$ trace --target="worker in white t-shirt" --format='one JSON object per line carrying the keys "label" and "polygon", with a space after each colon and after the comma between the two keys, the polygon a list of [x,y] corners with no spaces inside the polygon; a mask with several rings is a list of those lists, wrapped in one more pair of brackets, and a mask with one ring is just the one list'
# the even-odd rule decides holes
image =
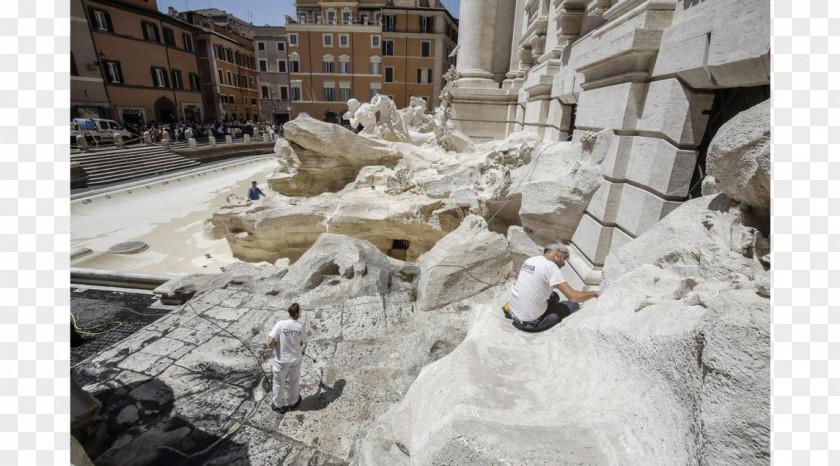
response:
{"label": "worker in white t-shirt", "polygon": [[[560,270],[569,256],[568,248],[560,242],[555,242],[545,246],[543,255],[531,257],[524,262],[512,291],[509,303],[504,306],[505,317],[512,319],[514,327],[527,332],[538,332],[548,329],[578,309],[581,302],[600,296],[601,291],[592,291],[586,292],[574,290],[565,280]],[[568,299],[561,302],[557,293],[552,292],[556,288]]]}
{"label": "worker in white t-shirt", "polygon": [[[294,409],[301,403],[302,399],[299,393],[299,379],[304,345],[306,341],[306,331],[304,325],[298,321],[300,314],[300,306],[294,302],[288,309],[290,319],[278,322],[269,333],[268,345],[276,350],[272,369],[273,377],[273,398],[272,409],[282,414]],[[285,385],[287,378],[289,385],[289,396],[284,406],[283,401]]]}

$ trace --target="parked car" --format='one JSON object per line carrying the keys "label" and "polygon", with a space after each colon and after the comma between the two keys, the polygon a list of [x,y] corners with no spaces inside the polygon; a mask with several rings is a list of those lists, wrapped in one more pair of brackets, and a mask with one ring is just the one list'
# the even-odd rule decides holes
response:
{"label": "parked car", "polygon": [[109,143],[113,142],[116,134],[120,134],[125,141],[137,137],[132,133],[122,128],[120,124],[113,120],[94,118],[75,118],[72,122],[76,127],[71,127],[72,143],[75,143],[75,137],[74,130],[80,131],[88,137],[92,141]]}

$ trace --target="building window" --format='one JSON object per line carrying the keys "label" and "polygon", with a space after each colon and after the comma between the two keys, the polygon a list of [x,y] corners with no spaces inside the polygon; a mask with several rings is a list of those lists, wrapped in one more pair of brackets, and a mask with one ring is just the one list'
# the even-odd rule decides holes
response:
{"label": "building window", "polygon": [[257,41],[257,49],[260,51],[264,51],[265,49],[265,42],[263,41]]}
{"label": "building window", "polygon": [[352,12],[346,9],[342,11],[342,24],[347,25],[351,24],[352,20]]}
{"label": "building window", "polygon": [[349,58],[340,58],[339,65],[339,73],[344,74],[350,74],[350,63]]}
{"label": "building window", "polygon": [[292,46],[298,46],[298,34],[296,33],[290,33],[288,36],[289,44]]}
{"label": "building window", "polygon": [[251,98],[251,103],[252,105],[256,105],[256,98]]}
{"label": "building window", "polygon": [[119,84],[123,82],[121,71],[121,67],[119,62],[111,61],[105,62],[106,78],[109,83],[115,84]]}
{"label": "building window", "polygon": [[336,17],[336,13],[334,9],[329,9],[327,12],[327,24],[335,24]]}
{"label": "building window", "polygon": [[269,87],[267,86],[261,86],[261,98],[266,99],[270,98],[269,97]]}
{"label": "building window", "polygon": [[431,68],[418,68],[417,73],[417,83],[427,84],[431,83]]}
{"label": "building window", "polygon": [[278,52],[281,52],[286,50],[286,43],[283,41],[279,41],[277,42],[276,43]]}
{"label": "building window", "polygon": [[224,94],[220,94],[220,98],[221,102],[226,104],[227,102],[227,96]]}
{"label": "building window", "polygon": [[283,72],[283,73],[287,71],[287,68],[285,60],[281,60],[283,59],[277,61],[277,71],[279,72]]}
{"label": "building window", "polygon": [[74,57],[72,50],[71,52],[70,63],[71,69],[70,74],[71,72],[71,76],[79,76],[79,75],[76,63]]}
{"label": "building window", "polygon": [[296,57],[292,57],[289,61],[289,68],[291,73],[299,73],[300,71],[300,63],[298,58]]}
{"label": "building window", "polygon": [[302,94],[300,85],[295,85],[290,88],[291,99],[289,100],[296,101],[301,101],[302,99]]}
{"label": "building window", "polygon": [[156,25],[143,21],[145,22],[141,22],[141,27],[142,25],[144,39],[160,43],[160,39],[158,29]]}
{"label": "building window", "polygon": [[255,89],[255,86],[254,77],[250,77],[249,75],[248,79],[249,83],[249,88],[251,89]]}
{"label": "building window", "polygon": [[200,82],[199,77],[196,73],[189,73],[190,89],[193,90],[199,90],[200,86]]}
{"label": "building window", "polygon": [[307,13],[303,12],[300,12],[298,16],[298,22],[302,24],[306,24],[307,22],[308,16],[307,18]]}
{"label": "building window", "polygon": [[174,31],[170,28],[166,27],[163,27],[163,34],[164,42],[167,46],[174,47],[176,46],[175,37]]}
{"label": "building window", "polygon": [[326,47],[332,47],[333,45],[333,38],[332,34],[323,34],[323,46]]}
{"label": "building window", "polygon": [[383,28],[383,32],[395,32],[396,16],[392,15],[391,15],[387,15],[384,17]]}
{"label": "building window", "polygon": [[221,47],[217,44],[213,44],[213,50],[214,58],[217,59],[221,59],[222,57]]}
{"label": "building window", "polygon": [[434,16],[420,16],[420,21],[421,33],[434,33]]}
{"label": "building window", "polygon": [[343,84],[339,89],[339,99],[337,99],[341,102],[346,102],[350,99],[351,95],[351,89],[349,88],[349,84],[347,84],[346,87]]}
{"label": "building window", "polygon": [[380,37],[379,35],[372,35],[371,38],[371,47],[374,48],[378,48],[381,46]]}
{"label": "building window", "polygon": [[172,82],[173,88],[178,89],[183,89],[182,75],[180,70],[173,70],[175,69],[171,70]]}
{"label": "building window", "polygon": [[371,87],[369,94],[369,100],[373,100],[374,96],[382,94],[382,92],[381,87]]}
{"label": "building window", "polygon": [[168,84],[167,74],[165,69],[157,67],[152,67],[151,70],[154,86],[157,87],[164,88],[169,87]]}
{"label": "building window", "polygon": [[227,78],[227,83],[228,85],[232,85],[232,73],[229,71],[226,72]]}
{"label": "building window", "polygon": [[323,100],[329,102],[335,101],[335,92],[334,83],[325,82],[323,90]]}
{"label": "building window", "polygon": [[393,56],[394,54],[394,41],[392,40],[384,40],[383,43],[383,55],[386,56]]}
{"label": "building window", "polygon": [[263,59],[259,59],[258,61],[259,65],[259,71],[264,72],[268,71],[267,70],[267,60]]}
{"label": "building window", "polygon": [[431,55],[431,42],[427,41],[422,41],[421,44],[421,57],[430,57]]}
{"label": "building window", "polygon": [[384,82],[390,83],[394,82],[394,68],[392,67],[385,67],[384,80]]}
{"label": "building window", "polygon": [[342,47],[349,47],[349,35],[347,34],[339,34],[339,46]]}
{"label": "building window", "polygon": [[332,58],[333,57],[324,57],[323,62],[323,73],[334,73],[334,62]]}
{"label": "building window", "polygon": [[191,52],[194,51],[192,36],[190,34],[184,33],[182,36],[184,45],[184,49]]}
{"label": "building window", "polygon": [[361,14],[360,17],[360,23],[363,25],[367,25],[369,16],[368,14]]}
{"label": "building window", "polygon": [[374,17],[375,19],[375,25],[379,26],[381,23],[381,12],[377,12]]}
{"label": "building window", "polygon": [[227,62],[232,63],[234,62],[233,57],[233,53],[231,49],[224,48],[225,54],[225,58]]}
{"label": "building window", "polygon": [[289,98],[288,95],[288,88],[285,86],[281,86],[279,87],[280,93],[280,97],[282,100],[286,100]]}
{"label": "building window", "polygon": [[89,14],[94,27],[100,31],[113,32],[113,29],[109,14],[102,10],[91,8],[89,10]]}
{"label": "building window", "polygon": [[380,57],[376,56],[372,56],[374,57],[371,57],[370,68],[370,74],[377,75],[381,75],[381,66]]}
{"label": "building window", "polygon": [[220,84],[224,84],[223,72],[220,68],[218,71],[218,83]]}

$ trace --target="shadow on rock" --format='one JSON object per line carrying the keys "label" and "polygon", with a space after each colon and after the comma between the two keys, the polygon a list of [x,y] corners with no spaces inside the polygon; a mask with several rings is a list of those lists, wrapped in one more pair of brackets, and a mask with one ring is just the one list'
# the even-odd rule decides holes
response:
{"label": "shadow on rock", "polygon": [[319,383],[319,392],[314,395],[309,396],[303,399],[300,406],[295,411],[318,411],[323,409],[341,396],[346,385],[346,379],[339,379],[334,383],[332,387],[326,386],[323,382]]}
{"label": "shadow on rock", "polygon": [[172,416],[174,397],[171,388],[157,379],[150,379],[98,392],[92,394],[103,403],[101,414],[107,417],[108,431],[114,443],[104,447],[105,451],[93,460],[98,465],[130,465],[134,466],[153,465],[192,465],[205,464],[216,452],[224,451],[227,459],[233,458],[235,463],[249,464],[248,447],[228,440],[202,430],[179,416]]}

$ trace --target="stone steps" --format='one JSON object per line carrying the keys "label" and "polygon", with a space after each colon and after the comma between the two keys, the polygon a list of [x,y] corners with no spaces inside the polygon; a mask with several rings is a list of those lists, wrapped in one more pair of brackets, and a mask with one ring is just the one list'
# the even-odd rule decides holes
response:
{"label": "stone steps", "polygon": [[127,180],[144,176],[158,174],[199,165],[199,162],[182,156],[164,148],[157,146],[143,146],[135,148],[113,149],[87,153],[71,154],[71,161],[79,163],[87,174],[87,185],[95,185]]}

